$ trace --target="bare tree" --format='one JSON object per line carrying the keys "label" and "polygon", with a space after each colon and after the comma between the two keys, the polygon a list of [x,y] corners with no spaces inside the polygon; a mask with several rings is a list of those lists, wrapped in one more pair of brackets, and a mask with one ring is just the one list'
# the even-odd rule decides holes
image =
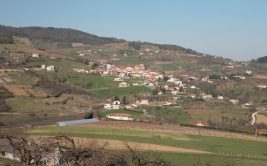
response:
{"label": "bare tree", "polygon": [[46,162],[52,163],[48,160],[53,160],[54,165],[77,166],[97,166],[101,165],[106,166],[168,166],[167,162],[161,159],[155,158],[149,158],[131,147],[129,144],[125,143],[126,150],[121,153],[116,152],[108,149],[108,142],[101,144],[97,140],[83,139],[76,140],[72,138],[66,136],[46,137],[36,138],[38,137],[29,136],[24,134],[16,135],[12,132],[8,134],[1,132],[0,138],[0,142],[6,142],[13,150],[15,157],[19,159],[20,163],[24,165],[44,165],[48,163]]}

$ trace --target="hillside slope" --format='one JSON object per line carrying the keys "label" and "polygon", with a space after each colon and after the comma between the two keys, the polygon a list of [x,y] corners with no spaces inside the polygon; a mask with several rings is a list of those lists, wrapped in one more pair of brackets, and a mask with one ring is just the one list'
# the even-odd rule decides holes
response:
{"label": "hillside slope", "polygon": [[[41,27],[15,27],[0,25],[0,44],[7,44],[14,43],[13,36],[26,37],[39,48],[46,49],[53,47],[70,47],[72,43],[82,43],[86,45],[98,45],[114,43],[127,42],[127,41],[120,39],[115,38],[101,37],[77,30],[73,29],[65,28]],[[140,45],[147,44],[155,46],[162,50],[169,50],[178,51],[189,54],[201,55],[203,54],[191,49],[175,45],[163,44],[159,44],[144,42],[128,42],[133,43],[139,47]]]}
{"label": "hillside slope", "polygon": [[112,43],[117,42],[121,42],[124,40],[121,40],[113,38],[99,37],[95,35],[93,35],[80,31],[72,29],[63,28],[41,27],[23,27],[19,28],[7,26],[0,25],[0,43],[11,43],[12,41],[12,36],[17,36],[26,37],[30,39],[33,43],[38,44],[41,42],[50,43],[56,42],[59,43],[59,46],[70,46],[71,43],[77,42],[90,45],[96,45]]}

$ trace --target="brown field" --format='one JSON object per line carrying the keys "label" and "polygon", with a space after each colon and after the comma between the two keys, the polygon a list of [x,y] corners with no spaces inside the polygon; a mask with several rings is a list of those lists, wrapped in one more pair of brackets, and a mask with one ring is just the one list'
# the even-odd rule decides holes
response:
{"label": "brown field", "polygon": [[25,87],[24,86],[14,85],[5,85],[5,88],[11,93],[15,96],[30,96],[24,89]]}
{"label": "brown field", "polygon": [[[126,142],[125,142],[114,140],[97,139],[96,138],[98,144],[102,145],[106,143],[108,144],[107,148],[113,150],[125,150],[127,149],[126,144],[133,148],[138,150],[151,151],[172,152],[185,153],[189,153],[206,154],[210,153],[210,152],[193,149],[184,148],[167,146],[161,145],[152,144],[146,143]],[[83,138],[74,137],[74,142],[75,140],[77,144],[81,144],[82,146],[86,145],[85,142],[90,142],[95,140],[95,139]]]}
{"label": "brown field", "polygon": [[256,123],[258,124],[262,124],[260,123],[267,125],[267,116],[266,115],[258,114],[256,116]]}
{"label": "brown field", "polygon": [[29,96],[40,97],[44,98],[48,96],[45,92],[41,90],[34,89],[33,90],[31,86],[19,85],[5,85],[5,88],[15,96],[27,96],[27,97]]}
{"label": "brown field", "polygon": [[267,79],[267,75],[261,74],[257,74],[259,75],[255,75],[253,78],[258,79],[262,79],[266,80]]}
{"label": "brown field", "polygon": [[48,94],[41,90],[31,89],[25,89],[26,92],[31,95],[35,97],[39,97],[44,98],[48,97]]}

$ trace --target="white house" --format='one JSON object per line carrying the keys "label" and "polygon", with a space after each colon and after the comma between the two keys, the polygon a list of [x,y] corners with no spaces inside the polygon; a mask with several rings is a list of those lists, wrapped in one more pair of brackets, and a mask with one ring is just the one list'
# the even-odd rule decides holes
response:
{"label": "white house", "polygon": [[235,104],[235,105],[239,103],[239,100],[235,99],[233,99],[229,100],[230,103]]}
{"label": "white house", "polygon": [[123,81],[123,79],[119,77],[116,77],[115,79],[114,77],[114,81],[118,82]]}
{"label": "white house", "polygon": [[104,109],[106,109],[115,110],[120,109],[120,101],[113,101],[113,103],[111,104],[108,103],[104,105]]}
{"label": "white house", "polygon": [[160,92],[159,90],[158,95],[162,95],[163,94],[161,90]]}
{"label": "white house", "polygon": [[136,104],[141,105],[148,105],[149,104],[149,100],[147,99],[141,99],[140,101],[136,101]]}
{"label": "white house", "polygon": [[119,113],[111,113],[113,114],[108,114],[106,117],[106,118],[116,120],[129,121],[133,121],[134,119],[132,115]]}
{"label": "white house", "polygon": [[164,88],[166,90],[170,89],[169,88],[168,85],[165,85]]}
{"label": "white house", "polygon": [[34,54],[36,53],[32,54],[32,57],[35,58],[39,58],[39,54]]}
{"label": "white house", "polygon": [[129,104],[124,107],[129,110],[133,110],[137,109],[138,106],[135,104]]}
{"label": "white house", "polygon": [[165,106],[168,106],[172,104],[171,102],[166,102],[161,105]]}
{"label": "white house", "polygon": [[128,87],[128,84],[125,82],[121,82],[120,84],[119,82],[119,87]]}
{"label": "white house", "polygon": [[55,69],[55,68],[52,64],[51,66],[47,66],[46,69],[48,71],[54,71]]}
{"label": "white house", "polygon": [[45,70],[46,69],[46,65],[44,64],[42,64],[41,67],[41,69]]}
{"label": "white house", "polygon": [[267,88],[267,85],[262,84],[258,84],[257,87],[261,89],[263,89]]}
{"label": "white house", "polygon": [[250,70],[246,70],[246,74],[249,75],[253,74],[252,73],[252,71]]}
{"label": "white house", "polygon": [[208,100],[213,98],[212,95],[208,94],[204,94],[203,96],[202,94],[202,98],[205,100]]}
{"label": "white house", "polygon": [[222,96],[218,96],[217,99],[222,100],[225,98]]}
{"label": "white house", "polygon": [[133,86],[139,86],[139,83],[132,83]]}

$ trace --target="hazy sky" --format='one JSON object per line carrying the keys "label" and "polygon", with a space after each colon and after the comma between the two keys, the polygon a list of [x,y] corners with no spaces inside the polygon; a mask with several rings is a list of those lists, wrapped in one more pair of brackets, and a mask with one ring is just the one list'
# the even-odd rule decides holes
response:
{"label": "hazy sky", "polygon": [[0,7],[0,24],[14,26],[27,26],[66,27],[73,28],[101,36],[109,36],[131,40],[137,40],[161,43],[176,44],[202,52],[239,60],[247,60],[267,55],[267,0],[42,0],[1,0]]}

